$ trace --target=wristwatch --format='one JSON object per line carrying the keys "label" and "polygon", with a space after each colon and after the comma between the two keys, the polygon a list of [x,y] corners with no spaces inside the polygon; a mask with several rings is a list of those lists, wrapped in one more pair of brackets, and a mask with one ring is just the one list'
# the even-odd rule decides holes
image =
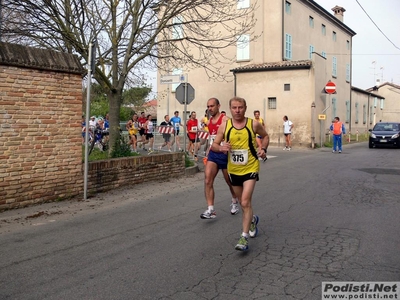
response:
{"label": "wristwatch", "polygon": [[265,154],[267,153],[267,149],[266,148],[262,148],[260,149],[264,150]]}

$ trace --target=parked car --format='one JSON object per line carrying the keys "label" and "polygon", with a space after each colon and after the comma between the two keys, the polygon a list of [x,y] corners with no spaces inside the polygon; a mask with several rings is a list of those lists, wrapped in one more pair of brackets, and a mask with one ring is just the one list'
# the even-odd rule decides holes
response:
{"label": "parked car", "polygon": [[380,122],[376,123],[373,129],[369,129],[370,133],[369,140],[369,148],[373,148],[374,146],[381,145],[392,145],[400,149],[400,122]]}

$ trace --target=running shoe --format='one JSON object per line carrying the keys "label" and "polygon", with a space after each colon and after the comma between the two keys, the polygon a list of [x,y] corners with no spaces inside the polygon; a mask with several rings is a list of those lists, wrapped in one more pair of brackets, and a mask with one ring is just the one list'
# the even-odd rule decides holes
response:
{"label": "running shoe", "polygon": [[284,148],[283,149],[283,150],[287,150],[287,147],[286,147]]}
{"label": "running shoe", "polygon": [[205,212],[200,215],[200,218],[205,219],[211,219],[216,218],[216,214],[215,210],[209,211],[210,210],[206,210]]}
{"label": "running shoe", "polygon": [[257,236],[258,232],[258,230],[257,225],[259,221],[259,217],[257,215],[253,215],[253,217],[250,227],[249,234],[251,238],[253,238]]}
{"label": "running shoe", "polygon": [[230,210],[232,215],[236,215],[239,211],[239,207],[238,203],[231,203],[230,208],[231,206],[231,210]]}
{"label": "running shoe", "polygon": [[247,238],[243,236],[241,236],[236,246],[235,247],[236,250],[243,251],[247,251],[249,249],[248,244],[248,238]]}

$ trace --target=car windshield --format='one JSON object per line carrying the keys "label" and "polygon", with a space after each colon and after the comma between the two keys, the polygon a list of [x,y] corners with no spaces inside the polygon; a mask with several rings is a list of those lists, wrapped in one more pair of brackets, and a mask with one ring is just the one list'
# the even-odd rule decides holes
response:
{"label": "car windshield", "polygon": [[399,124],[377,124],[374,128],[373,130],[376,131],[398,131],[399,129]]}

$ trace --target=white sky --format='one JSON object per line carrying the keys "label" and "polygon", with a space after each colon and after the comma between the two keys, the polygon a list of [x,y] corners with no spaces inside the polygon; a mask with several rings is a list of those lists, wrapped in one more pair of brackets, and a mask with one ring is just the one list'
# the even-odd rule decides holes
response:
{"label": "white sky", "polygon": [[[357,33],[353,38],[352,81],[352,85],[362,89],[366,89],[375,85],[375,80],[380,79],[381,83],[389,82],[400,85],[400,0],[313,0],[317,3],[331,13],[333,13],[331,9],[337,5],[342,7],[346,10],[344,13],[344,23]],[[376,27],[373,22],[378,26]]]}

